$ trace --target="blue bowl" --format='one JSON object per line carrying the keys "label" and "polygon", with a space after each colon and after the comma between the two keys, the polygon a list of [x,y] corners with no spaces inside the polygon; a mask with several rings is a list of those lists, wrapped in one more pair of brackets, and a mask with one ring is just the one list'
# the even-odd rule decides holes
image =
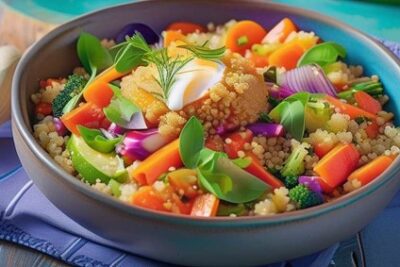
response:
{"label": "blue bowl", "polygon": [[345,46],[348,52],[348,62],[363,65],[367,74],[379,74],[391,100],[388,107],[399,118],[400,72],[399,62],[384,48],[375,41],[344,24],[312,12],[263,1],[251,1],[173,0],[165,1],[159,0],[134,3],[110,8],[81,17],[57,28],[38,42],[24,55],[17,68],[13,82],[12,100],[13,130],[16,147],[24,167],[40,190],[62,211],[91,231],[103,237],[118,243],[126,251],[175,264],[206,266],[211,265],[259,265],[294,258],[320,250],[349,237],[361,229],[385,207],[400,187],[399,170],[400,164],[398,159],[377,179],[361,189],[328,203],[309,209],[267,217],[219,218],[197,218],[151,211],[124,204],[87,186],[61,169],[33,138],[31,123],[33,107],[29,99],[40,78],[66,76],[79,62],[76,56],[75,43],[81,30],[87,31],[101,37],[112,37],[126,24],[133,22],[146,23],[160,33],[171,21],[186,20],[204,24],[210,22],[223,23],[232,18],[239,20],[252,19],[269,28],[284,17],[289,17],[303,30],[316,32],[322,39],[335,41]]}

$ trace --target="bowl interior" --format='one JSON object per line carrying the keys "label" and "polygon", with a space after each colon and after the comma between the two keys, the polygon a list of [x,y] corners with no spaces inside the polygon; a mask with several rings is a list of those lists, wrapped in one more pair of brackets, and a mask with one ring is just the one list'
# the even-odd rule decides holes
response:
{"label": "bowl interior", "polygon": [[343,45],[347,51],[346,63],[363,65],[366,75],[377,74],[383,82],[386,92],[390,98],[387,108],[394,113],[398,119],[400,115],[400,101],[394,101],[400,98],[400,67],[392,57],[383,49],[378,44],[356,31],[332,20],[316,14],[276,4],[267,4],[263,1],[179,1],[175,0],[159,1],[149,1],[115,7],[84,16],[61,26],[46,36],[34,46],[29,51],[20,62],[13,88],[13,111],[19,130],[23,132],[23,137],[33,146],[38,147],[33,138],[28,132],[32,132],[30,124],[33,118],[33,105],[30,100],[30,95],[38,89],[38,80],[50,77],[65,77],[79,64],[75,48],[77,38],[80,32],[84,31],[89,32],[101,38],[112,38],[124,25],[134,22],[139,22],[147,24],[157,32],[161,32],[171,21],[191,21],[203,24],[211,22],[218,24],[224,23],[231,19],[241,20],[250,19],[257,21],[268,29],[284,17],[289,17],[298,25],[299,29],[306,31],[313,31],[321,38],[326,41],[334,41]]}

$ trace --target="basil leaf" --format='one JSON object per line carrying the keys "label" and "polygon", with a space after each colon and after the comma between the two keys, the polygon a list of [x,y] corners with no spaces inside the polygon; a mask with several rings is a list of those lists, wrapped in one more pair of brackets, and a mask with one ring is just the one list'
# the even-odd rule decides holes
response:
{"label": "basil leaf", "polygon": [[140,111],[138,107],[133,103],[122,95],[119,88],[109,83],[110,88],[114,91],[114,95],[109,105],[103,109],[104,113],[109,120],[123,127],[129,124],[134,114]]}
{"label": "basil leaf", "polygon": [[346,51],[344,47],[334,42],[324,42],[313,47],[306,51],[300,59],[297,65],[298,67],[309,64],[317,64],[323,67],[326,65],[333,63],[337,61],[338,57],[345,58],[346,56]]}
{"label": "basil leaf", "polygon": [[113,64],[113,61],[111,56],[107,49],[102,46],[100,40],[95,36],[88,33],[82,32],[79,37],[77,44],[77,50],[78,56],[82,64],[86,70],[90,73],[94,73],[99,72],[107,68]]}
{"label": "basil leaf", "polygon": [[259,179],[235,165],[232,161],[227,158],[221,157],[216,160],[215,167],[212,171],[204,170],[201,168],[198,169],[199,179],[200,183],[205,189],[214,194],[221,199],[231,203],[243,203],[255,200],[261,196],[270,187]]}
{"label": "basil leaf", "polygon": [[308,102],[311,96],[311,94],[307,92],[301,92],[294,94],[286,98],[284,101],[289,102],[293,102],[297,100],[298,100],[304,105],[306,105]]}
{"label": "basil leaf", "polygon": [[241,158],[237,158],[232,160],[233,163],[237,166],[243,169],[248,167],[252,162],[252,158],[248,157],[245,157]]}
{"label": "basil leaf", "polygon": [[199,163],[200,153],[204,146],[204,134],[202,125],[199,120],[195,117],[191,117],[182,130],[180,137],[180,141],[179,148],[181,157],[184,164],[187,168],[193,168],[197,167],[198,161]]}
{"label": "basil leaf", "polygon": [[118,72],[126,72],[133,69],[138,66],[143,65],[147,65],[147,61],[144,61],[144,56],[145,54],[143,50],[137,48],[130,45],[128,45],[121,50],[120,49],[121,52],[116,55],[115,67]]}
{"label": "basil leaf", "polygon": [[112,139],[106,139],[100,130],[87,128],[83,126],[79,125],[78,129],[82,137],[87,144],[92,148],[97,151],[104,153],[109,153],[113,151],[114,151],[116,145],[122,141],[122,136]]}
{"label": "basil leaf", "polygon": [[293,138],[298,139],[296,140],[301,140],[303,137],[305,129],[305,119],[304,110],[305,108],[303,104],[300,100],[297,100],[291,103],[288,103],[288,106],[282,111],[280,123],[284,126],[285,130],[291,134]]}
{"label": "basil leaf", "polygon": [[284,110],[288,108],[289,104],[288,102],[284,101],[280,103],[277,106],[271,110],[269,114],[268,114],[270,118],[276,122],[280,122],[281,120],[281,115]]}
{"label": "basil leaf", "polygon": [[214,170],[216,160],[220,158],[228,158],[227,154],[226,154],[222,152],[214,151],[207,148],[203,148],[200,152],[199,154],[199,158],[197,166],[201,167],[202,169],[206,169],[211,171]]}

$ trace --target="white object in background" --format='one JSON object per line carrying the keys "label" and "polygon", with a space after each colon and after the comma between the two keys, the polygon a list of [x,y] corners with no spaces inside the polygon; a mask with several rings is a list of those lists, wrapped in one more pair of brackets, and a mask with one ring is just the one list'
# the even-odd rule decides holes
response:
{"label": "white object in background", "polygon": [[0,104],[0,124],[10,119],[11,109],[11,83],[13,74],[18,61],[21,56],[21,52],[15,47],[10,45],[0,46],[0,93],[1,97]]}

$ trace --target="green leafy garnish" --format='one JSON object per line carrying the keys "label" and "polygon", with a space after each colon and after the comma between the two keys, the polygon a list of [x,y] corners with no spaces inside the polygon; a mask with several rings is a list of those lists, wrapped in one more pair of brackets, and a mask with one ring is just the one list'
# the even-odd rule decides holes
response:
{"label": "green leafy garnish", "polygon": [[231,161],[225,153],[214,151],[204,147],[204,137],[203,128],[200,122],[193,116],[187,123],[183,129],[180,136],[180,155],[185,166],[192,169],[196,168],[200,184],[204,189],[221,199],[233,203],[242,203],[252,201],[261,196],[269,187],[269,186],[256,177],[242,169],[246,167],[251,163],[251,159],[245,158]]}
{"label": "green leafy garnish", "polygon": [[204,146],[204,135],[203,128],[201,124],[195,117],[191,117],[182,130],[180,137],[180,143],[179,147],[182,160],[185,166],[192,169],[196,167],[199,161],[200,153]]}
{"label": "green leafy garnish", "polygon": [[100,130],[87,128],[83,126],[79,125],[78,129],[82,137],[87,144],[92,148],[97,151],[104,153],[109,153],[113,151],[114,151],[116,145],[122,141],[122,136],[116,137],[118,138],[108,139],[104,136]]}
{"label": "green leafy garnish", "polygon": [[232,160],[233,163],[239,167],[243,169],[248,167],[252,162],[252,159],[249,157],[245,157],[241,158],[237,158]]}
{"label": "green leafy garnish", "polygon": [[182,48],[189,50],[190,51],[198,58],[209,60],[213,61],[218,60],[223,56],[226,50],[226,48],[225,47],[221,47],[216,49],[212,49],[208,48],[203,45],[204,46],[188,45],[181,45],[177,47]]}
{"label": "green leafy garnish", "polygon": [[324,42],[313,47],[306,51],[303,55],[298,62],[297,66],[299,67],[304,65],[313,64],[317,64],[323,67],[329,64],[333,63],[337,61],[338,57],[345,58],[346,56],[346,51],[344,47],[334,42]]}
{"label": "green leafy garnish", "polygon": [[133,115],[141,110],[133,104],[133,102],[122,96],[121,92],[119,88],[113,85],[109,84],[109,87],[113,90],[114,94],[112,99],[109,105],[103,109],[104,113],[108,120],[117,124],[125,128],[131,120]]}

